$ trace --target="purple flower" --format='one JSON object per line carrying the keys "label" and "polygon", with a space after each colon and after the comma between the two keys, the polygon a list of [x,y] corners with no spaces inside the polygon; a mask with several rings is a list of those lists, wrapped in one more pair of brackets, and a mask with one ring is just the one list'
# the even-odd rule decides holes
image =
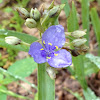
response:
{"label": "purple flower", "polygon": [[64,49],[59,50],[59,48],[63,48],[62,47],[65,43],[65,37],[64,28],[60,25],[54,25],[52,26],[51,26],[46,30],[42,36],[42,46],[40,43],[36,42],[32,43],[30,47],[29,54],[33,57],[35,62],[40,63],[48,62],[51,67],[60,68],[70,66],[72,63],[72,58],[70,53]]}

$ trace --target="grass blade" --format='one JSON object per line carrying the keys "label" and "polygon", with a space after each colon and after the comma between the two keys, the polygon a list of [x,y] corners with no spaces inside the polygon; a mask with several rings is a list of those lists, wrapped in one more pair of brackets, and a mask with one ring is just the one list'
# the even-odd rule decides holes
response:
{"label": "grass blade", "polygon": [[73,31],[78,29],[79,27],[78,22],[76,9],[73,1],[72,3],[72,9],[69,17],[67,21],[67,27],[69,32],[73,32]]}
{"label": "grass blade", "polygon": [[[82,6],[82,21],[83,29],[87,29],[87,34],[85,36],[86,39],[89,40],[89,0],[82,0],[82,4],[81,2]],[[90,41],[87,41],[87,45],[89,45],[88,42]]]}
{"label": "grass blade", "polygon": [[65,11],[66,17],[68,17],[70,12],[70,7],[68,3],[68,0],[61,0],[61,3],[64,4],[65,4],[64,11]]}
{"label": "grass blade", "polygon": [[95,31],[98,44],[98,54],[100,57],[100,22],[99,17],[97,13],[96,8],[92,8],[90,13],[93,26]]}

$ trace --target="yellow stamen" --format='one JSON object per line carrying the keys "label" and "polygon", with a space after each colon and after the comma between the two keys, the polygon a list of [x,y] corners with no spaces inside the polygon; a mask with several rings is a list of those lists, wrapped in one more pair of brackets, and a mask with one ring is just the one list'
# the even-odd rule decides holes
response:
{"label": "yellow stamen", "polygon": [[51,42],[50,44],[49,42],[48,44],[52,46]]}
{"label": "yellow stamen", "polygon": [[43,41],[43,44],[45,44],[45,41]]}
{"label": "yellow stamen", "polygon": [[55,54],[53,55],[58,56],[58,54]]}
{"label": "yellow stamen", "polygon": [[50,59],[52,57],[47,57],[47,59]]}
{"label": "yellow stamen", "polygon": [[42,47],[40,50],[44,50]]}
{"label": "yellow stamen", "polygon": [[70,76],[71,78],[71,79],[75,80],[75,77],[74,76]]}
{"label": "yellow stamen", "polygon": [[54,46],[56,47],[57,50],[58,48],[58,46]]}

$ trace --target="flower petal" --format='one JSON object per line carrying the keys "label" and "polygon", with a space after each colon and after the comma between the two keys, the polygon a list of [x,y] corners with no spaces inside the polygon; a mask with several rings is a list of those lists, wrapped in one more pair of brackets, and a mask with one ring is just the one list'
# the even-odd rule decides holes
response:
{"label": "flower petal", "polygon": [[46,57],[41,55],[42,50],[40,50],[44,47],[40,44],[41,43],[35,42],[31,44],[30,49],[28,53],[33,57],[35,62],[39,63],[43,63],[46,62]]}
{"label": "flower petal", "polygon": [[42,39],[43,45],[44,43],[47,48],[48,46],[49,45],[50,45],[54,47],[57,46],[55,47],[60,48],[64,45],[65,41],[65,35],[63,26],[59,25],[55,25],[51,26],[46,30],[42,36]]}
{"label": "flower petal", "polygon": [[48,62],[51,67],[60,68],[70,66],[72,63],[72,58],[70,52],[67,51],[63,49],[60,50],[54,53],[56,54],[53,55],[56,55],[50,58],[52,59],[48,59]]}

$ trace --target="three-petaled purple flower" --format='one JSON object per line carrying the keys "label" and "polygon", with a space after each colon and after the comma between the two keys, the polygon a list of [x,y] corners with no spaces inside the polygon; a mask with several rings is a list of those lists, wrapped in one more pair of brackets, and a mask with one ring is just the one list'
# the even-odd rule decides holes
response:
{"label": "three-petaled purple flower", "polygon": [[70,66],[72,63],[72,58],[70,53],[64,49],[60,49],[65,43],[65,37],[64,28],[60,25],[55,25],[51,26],[43,33],[42,38],[42,46],[40,43],[36,42],[32,43],[30,47],[29,54],[33,57],[35,62],[40,63],[48,62],[51,67],[60,68]]}

